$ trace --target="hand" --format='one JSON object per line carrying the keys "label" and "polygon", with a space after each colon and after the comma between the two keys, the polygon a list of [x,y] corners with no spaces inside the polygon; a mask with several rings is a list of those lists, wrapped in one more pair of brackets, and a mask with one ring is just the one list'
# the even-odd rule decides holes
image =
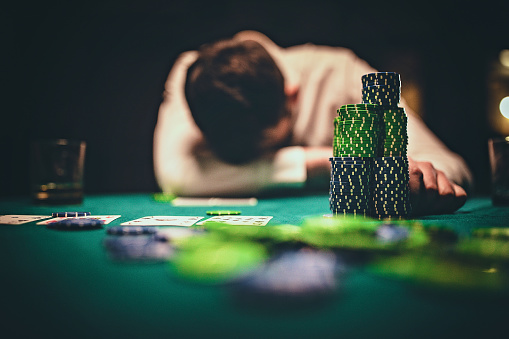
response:
{"label": "hand", "polygon": [[306,184],[307,188],[316,189],[329,187],[331,169],[331,164],[329,159],[332,155],[333,151],[331,146],[325,146],[321,147],[304,147],[305,152],[307,175],[307,179]]}
{"label": "hand", "polygon": [[442,171],[435,169],[433,165],[429,162],[423,162],[415,161],[408,157],[409,163],[409,178],[411,202],[412,206],[412,212],[413,216],[424,215],[452,213],[465,204],[467,198],[467,194],[463,188],[456,184],[450,181]]}

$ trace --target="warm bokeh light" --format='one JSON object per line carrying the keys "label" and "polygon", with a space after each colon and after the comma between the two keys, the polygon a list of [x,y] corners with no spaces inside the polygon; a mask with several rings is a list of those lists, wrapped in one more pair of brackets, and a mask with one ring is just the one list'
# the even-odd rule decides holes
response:
{"label": "warm bokeh light", "polygon": [[506,118],[509,119],[509,96],[505,97],[500,101],[500,106],[499,106],[501,114]]}
{"label": "warm bokeh light", "polygon": [[508,67],[509,69],[509,49],[505,49],[500,52],[499,57],[500,62],[504,67]]}

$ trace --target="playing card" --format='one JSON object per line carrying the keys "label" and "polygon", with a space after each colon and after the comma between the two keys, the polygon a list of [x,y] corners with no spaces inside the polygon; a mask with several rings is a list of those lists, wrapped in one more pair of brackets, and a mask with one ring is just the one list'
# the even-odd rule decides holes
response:
{"label": "playing card", "polygon": [[[103,220],[104,224],[108,224],[112,221],[122,216],[120,215],[89,215],[91,216],[76,217],[77,219],[82,218],[91,218],[99,220]],[[67,219],[71,219],[68,217],[57,217],[51,219],[36,223],[38,224],[36,225],[46,225],[62,220]]]}
{"label": "playing card", "polygon": [[17,225],[26,223],[39,220],[44,219],[50,218],[52,216],[32,215],[4,215],[0,216],[0,224]]}
{"label": "playing card", "polygon": [[142,218],[137,219],[127,222],[120,224],[123,225],[133,225],[139,226],[137,225],[152,226],[191,226],[204,217],[192,216],[147,216]]}
{"label": "playing card", "polygon": [[253,206],[257,205],[258,201],[256,198],[197,198],[177,197],[171,201],[172,205],[177,206]]}
{"label": "playing card", "polygon": [[169,240],[173,240],[185,238],[193,236],[203,234],[191,228],[173,227],[165,227],[163,228],[158,228],[157,234],[166,238]]}
{"label": "playing card", "polygon": [[244,225],[265,226],[273,217],[271,216],[215,216],[213,217],[198,223],[197,225],[201,225],[206,222],[217,222],[224,223],[232,225]]}

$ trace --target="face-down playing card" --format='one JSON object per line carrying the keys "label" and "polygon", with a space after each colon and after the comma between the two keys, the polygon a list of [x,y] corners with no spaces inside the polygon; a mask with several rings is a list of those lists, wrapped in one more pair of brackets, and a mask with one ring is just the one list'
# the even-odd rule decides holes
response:
{"label": "face-down playing card", "polygon": [[234,216],[215,216],[204,221],[198,223],[197,225],[201,225],[206,222],[216,222],[223,223],[231,225],[243,225],[247,226],[249,225],[260,226],[264,226],[274,217],[270,216],[241,216],[238,215]]}
{"label": "face-down playing card", "polygon": [[123,223],[120,225],[131,226],[145,225],[148,226],[191,226],[193,225],[204,217],[194,216],[148,216]]}

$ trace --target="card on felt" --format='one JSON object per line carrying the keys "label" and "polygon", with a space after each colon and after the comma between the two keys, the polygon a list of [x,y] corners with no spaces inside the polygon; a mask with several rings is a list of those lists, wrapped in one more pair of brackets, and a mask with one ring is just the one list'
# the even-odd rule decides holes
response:
{"label": "card on felt", "polygon": [[161,236],[163,236],[170,240],[181,239],[201,234],[192,229],[193,228],[173,227],[165,227],[163,228],[158,228],[157,234]]}
{"label": "card on felt", "polygon": [[257,205],[258,201],[256,198],[195,198],[181,197],[177,197],[171,201],[172,205],[177,206],[253,206]]}
{"label": "card on felt", "polygon": [[130,226],[136,226],[140,225],[149,226],[191,226],[195,224],[195,223],[200,220],[204,217],[192,216],[147,216],[127,222],[122,223],[121,225]]}
{"label": "card on felt", "polygon": [[247,216],[237,215],[235,216],[215,216],[204,221],[198,223],[197,225],[201,225],[206,222],[217,222],[224,223],[232,225],[245,225],[264,226],[274,217],[270,216]]}
{"label": "card on felt", "polygon": [[27,223],[44,219],[50,218],[52,216],[32,215],[1,215],[0,218],[0,224],[17,225]]}
{"label": "card on felt", "polygon": [[[108,224],[112,221],[122,216],[120,215],[91,215],[87,216],[77,217],[72,217],[78,219],[86,218],[90,218],[94,219],[101,220],[105,223],[103,224]],[[56,217],[51,219],[36,223],[38,224],[36,225],[47,225],[61,220],[68,219],[72,219],[69,217]]]}

